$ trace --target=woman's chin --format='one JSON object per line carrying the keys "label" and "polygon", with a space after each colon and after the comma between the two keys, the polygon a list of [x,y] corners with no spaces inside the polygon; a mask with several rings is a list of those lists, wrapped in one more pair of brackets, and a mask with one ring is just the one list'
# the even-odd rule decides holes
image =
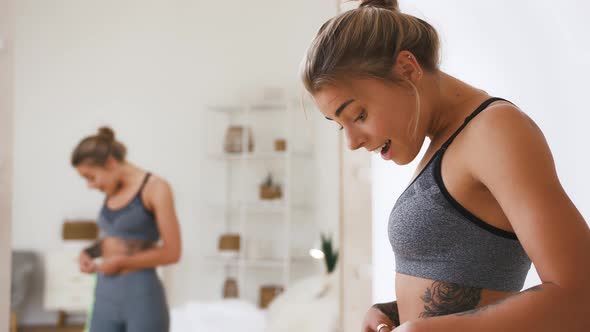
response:
{"label": "woman's chin", "polygon": [[113,189],[107,188],[98,189],[101,191],[101,192],[108,196],[112,196],[116,191]]}
{"label": "woman's chin", "polygon": [[400,166],[408,165],[408,164],[412,162],[414,158],[404,155],[399,155],[393,154],[391,157],[391,161]]}

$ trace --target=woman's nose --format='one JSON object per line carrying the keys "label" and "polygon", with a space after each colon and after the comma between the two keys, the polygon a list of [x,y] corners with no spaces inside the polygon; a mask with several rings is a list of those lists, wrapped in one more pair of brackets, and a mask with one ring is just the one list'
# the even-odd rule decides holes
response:
{"label": "woman's nose", "polygon": [[346,129],[346,132],[348,144],[350,150],[356,150],[364,146],[366,142],[366,137],[361,133],[357,131],[353,130]]}

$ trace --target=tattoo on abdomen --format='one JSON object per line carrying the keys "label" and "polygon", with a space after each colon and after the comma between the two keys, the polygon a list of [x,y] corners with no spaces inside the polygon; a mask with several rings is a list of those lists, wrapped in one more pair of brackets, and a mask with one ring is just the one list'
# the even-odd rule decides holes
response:
{"label": "tattoo on abdomen", "polygon": [[418,317],[423,318],[442,316],[462,312],[474,309],[481,299],[482,288],[464,286],[454,283],[434,281],[421,298],[424,303],[424,311]]}

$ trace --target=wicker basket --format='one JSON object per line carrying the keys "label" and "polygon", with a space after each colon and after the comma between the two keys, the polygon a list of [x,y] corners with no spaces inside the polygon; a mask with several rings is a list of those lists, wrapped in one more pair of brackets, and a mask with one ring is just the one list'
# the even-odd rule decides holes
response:
{"label": "wicker basket", "polygon": [[66,220],[62,226],[62,240],[97,240],[99,233],[98,227],[95,221],[91,220]]}
{"label": "wicker basket", "polygon": [[236,234],[225,234],[219,237],[218,249],[221,251],[239,251],[240,249],[240,235]]}
{"label": "wicker basket", "polygon": [[282,192],[280,186],[278,186],[272,185],[274,186],[261,185],[260,188],[260,198],[264,200],[268,200],[279,199],[282,197]]}
{"label": "wicker basket", "polygon": [[260,295],[259,304],[260,308],[267,308],[272,301],[280,294],[281,294],[284,290],[282,286],[269,285],[265,286],[261,286],[260,291]]}
{"label": "wicker basket", "polygon": [[275,149],[275,151],[286,151],[286,144],[287,146],[286,140],[282,139],[276,139],[274,143]]}

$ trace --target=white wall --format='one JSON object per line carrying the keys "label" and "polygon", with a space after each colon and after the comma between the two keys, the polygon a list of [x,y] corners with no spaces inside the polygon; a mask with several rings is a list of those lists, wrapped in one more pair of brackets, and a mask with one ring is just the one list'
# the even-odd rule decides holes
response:
{"label": "white wall", "polygon": [[[490,2],[459,0],[448,2],[429,0],[400,1],[401,10],[424,18],[438,28],[442,41],[442,70],[490,93],[513,101],[535,120],[544,132],[555,157],[558,172],[563,185],[573,201],[590,223],[590,176],[586,170],[590,160],[590,155],[586,154],[585,134],[590,117],[585,96],[587,92],[587,79],[590,75],[590,40],[586,33],[590,27],[585,15],[590,9],[590,3],[572,0],[562,1],[512,1],[506,0]],[[374,201],[374,283],[373,294],[375,302],[395,298],[394,285],[395,262],[387,237],[387,225],[389,213],[395,201],[407,184],[416,165],[399,167],[375,158],[373,163],[374,189],[373,193]],[[533,270],[527,280],[525,287],[541,282]]]}
{"label": "white wall", "polygon": [[[216,185],[203,177],[203,141],[211,138],[203,135],[210,121],[203,108],[213,101],[234,101],[234,96],[255,93],[265,86],[284,86],[294,95],[299,93],[298,65],[305,49],[320,24],[336,12],[333,1],[273,1],[269,0],[243,1],[87,1],[62,0],[50,2],[23,0],[16,3],[15,81],[13,247],[44,251],[60,245],[60,225],[65,217],[95,217],[102,201],[101,194],[89,191],[69,165],[70,151],[80,138],[94,132],[99,125],[110,124],[129,148],[130,160],[167,178],[173,186],[183,233],[184,250],[183,262],[166,273],[171,304],[176,304],[204,295],[199,283],[207,271],[196,263],[200,254],[216,240],[208,234],[209,227],[200,208],[204,188]],[[37,307],[29,308],[25,323],[41,323],[55,318],[39,312],[37,297]],[[336,134],[320,131],[317,140],[323,144],[335,143]],[[337,188],[337,173],[332,173],[323,178],[329,188]],[[330,228],[336,227],[337,214],[322,211]],[[324,157],[333,163],[336,157],[328,152]]]}
{"label": "white wall", "polygon": [[370,269],[372,263],[371,242],[372,233],[371,222],[372,218],[371,211],[371,194],[370,171],[371,160],[369,155],[361,151],[350,151],[343,134],[340,145],[341,153],[341,180],[340,184],[341,196],[340,238],[342,245],[340,261],[341,295],[341,332],[357,331],[363,320],[364,315],[367,309],[371,304],[371,294],[372,284]]}

